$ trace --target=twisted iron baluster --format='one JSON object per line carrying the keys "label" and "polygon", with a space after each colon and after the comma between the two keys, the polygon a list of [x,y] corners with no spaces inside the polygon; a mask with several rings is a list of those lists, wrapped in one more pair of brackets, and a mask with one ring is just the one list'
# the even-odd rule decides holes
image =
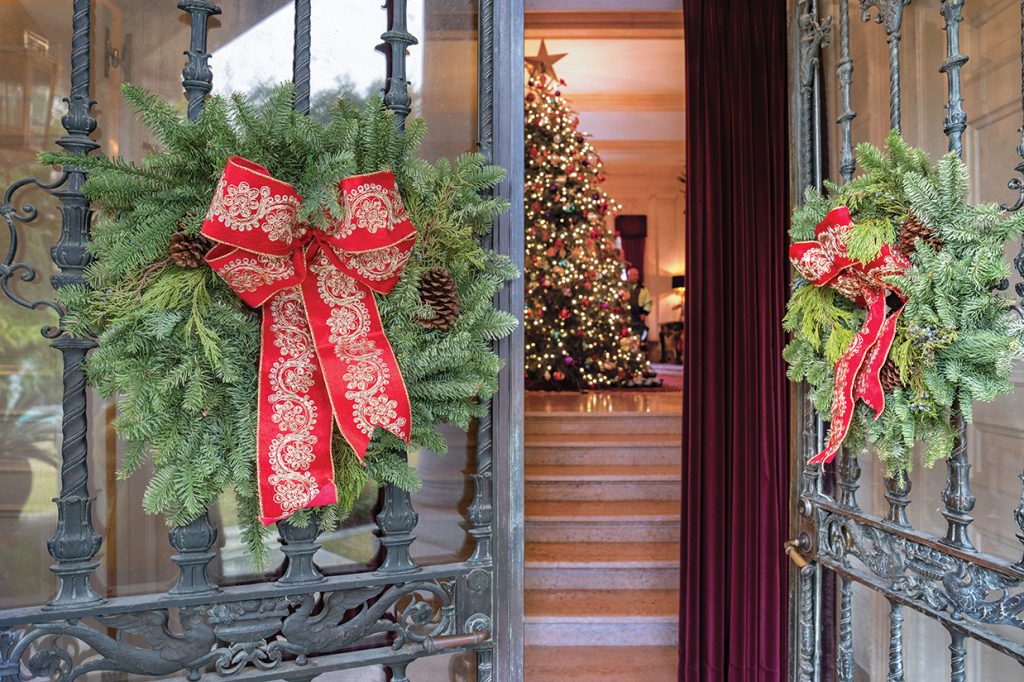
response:
{"label": "twisted iron baluster", "polygon": [[[383,560],[376,573],[382,575],[397,575],[421,571],[411,557],[409,548],[415,538],[412,532],[418,521],[418,515],[413,508],[409,493],[393,485],[386,485],[383,490],[381,507],[376,518],[384,554]],[[395,113],[396,124],[400,130],[404,130],[405,118],[411,110],[411,99],[408,94],[405,56],[406,48],[417,43],[416,38],[407,32],[407,0],[388,0],[385,6],[388,22],[388,29],[381,37],[385,44],[377,48],[385,53],[387,60],[386,86],[384,102],[386,107]]]}
{"label": "twisted iron baluster", "polygon": [[[1024,122],[1018,131],[1021,135],[1017,150],[1018,155],[1023,159],[1014,169],[1023,177],[1013,178],[1008,182],[1008,189],[1018,191],[1018,197],[1014,204],[1010,205],[1004,204],[1002,208],[1011,212],[1019,210],[1024,206]],[[1021,82],[1021,110],[1024,117],[1024,0],[1020,1],[1021,24],[1020,28]],[[1024,546],[1024,474],[1020,475],[1022,486],[1020,505],[1015,510],[1014,516],[1020,530],[1017,534],[1017,538]],[[1022,239],[1021,247],[1013,262],[1015,269],[1020,277],[1024,279],[1024,239]],[[1017,295],[1022,300],[1017,304],[1018,309],[1024,310],[1024,281],[1016,283],[1015,290]],[[1024,555],[1016,565],[1024,571]]]}
{"label": "twisted iron baluster", "polygon": [[851,509],[859,509],[856,493],[860,486],[858,482],[862,472],[859,463],[858,455],[848,448],[843,448],[841,454],[837,470],[839,477],[838,483],[839,489],[839,503]]}
{"label": "twisted iron baluster", "polygon": [[963,107],[963,100],[961,96],[961,68],[968,61],[968,57],[960,53],[960,23],[963,19],[961,12],[964,5],[964,0],[943,0],[940,12],[945,20],[947,57],[939,71],[947,75],[948,89],[948,100],[945,106],[947,112],[944,123],[944,131],[949,139],[949,150],[954,151],[962,157],[962,135],[966,127],[967,117]]}
{"label": "twisted iron baluster", "polygon": [[[89,495],[88,477],[87,406],[86,387],[82,364],[88,351],[96,345],[94,340],[61,335],[52,345],[61,352],[63,359],[63,397],[61,491],[57,500],[58,526],[55,534],[48,542],[48,550],[58,563],[50,569],[59,577],[58,590],[48,606],[55,608],[83,606],[103,601],[91,586],[91,574],[99,564],[94,559],[103,539],[93,531],[91,509],[95,498]],[[62,202],[62,232],[50,255],[61,273],[50,277],[54,288],[84,284],[84,269],[92,260],[86,249],[92,212],[82,190],[87,175],[81,167],[65,166],[65,181],[54,193]],[[98,124],[90,113],[94,101],[89,98],[90,64],[90,0],[74,0],[73,11],[71,87],[67,113],[61,121],[68,134],[56,142],[70,154],[86,155],[98,147],[98,143],[89,137]]]}
{"label": "twisted iron baluster", "polygon": [[857,116],[851,107],[851,97],[850,93],[852,84],[853,62],[850,52],[850,37],[848,0],[840,0],[839,9],[839,26],[841,55],[837,67],[837,74],[839,79],[842,111],[835,121],[841,126],[840,172],[844,180],[848,182],[852,179],[856,167],[856,163],[853,150],[852,133],[852,120]]}
{"label": "twisted iron baluster", "polygon": [[957,433],[956,443],[947,461],[948,470],[946,487],[941,495],[946,509],[942,512],[947,521],[947,533],[944,541],[952,546],[969,551],[977,551],[968,535],[968,528],[974,519],[970,514],[974,507],[976,500],[970,489],[969,480],[970,464],[968,460],[967,433],[967,425],[957,405],[953,407],[953,425]]}
{"label": "twisted iron baluster", "polygon": [[884,26],[889,48],[890,84],[890,128],[899,131],[901,127],[900,121],[901,115],[900,54],[901,31],[904,8],[910,4],[911,0],[860,0],[861,17],[863,21],[869,21],[871,7],[878,10],[874,21]]}
{"label": "twisted iron baluster", "polygon": [[[492,471],[493,449],[493,400],[486,415],[477,421],[476,436],[476,469],[473,475],[474,485],[473,499],[467,511],[467,516],[472,526],[468,532],[474,540],[474,551],[468,562],[480,565],[491,563],[491,547],[493,512],[493,480]],[[486,0],[481,3],[478,21],[480,66],[478,101],[479,111],[479,133],[478,148],[481,153],[490,158],[493,145],[493,11],[493,0]],[[488,233],[482,240],[483,248],[490,248],[493,242],[492,236]]]}
{"label": "twisted iron baluster", "polygon": [[805,132],[800,136],[803,174],[802,183],[804,187],[817,187],[820,183],[819,173],[816,173],[815,152],[820,141],[818,130],[818,109],[816,105],[818,69],[820,62],[821,49],[829,44],[831,32],[831,17],[827,17],[824,21],[819,21],[817,3],[813,0],[800,0],[798,21],[800,33],[799,64],[802,120],[800,120]]}
{"label": "twisted iron baluster", "polygon": [[[1020,502],[1014,513],[1014,517],[1020,531],[1015,535],[1024,546],[1024,474],[1019,475],[1022,485],[1022,490]],[[1024,556],[1022,556],[1021,560],[1015,565],[1024,571]]]}
{"label": "twisted iron baluster", "polygon": [[405,119],[411,111],[411,98],[408,92],[409,82],[406,77],[406,56],[407,48],[418,43],[417,39],[407,31],[407,0],[387,0],[385,7],[388,18],[388,30],[380,36],[384,43],[380,48],[387,58],[387,74],[384,101],[387,108],[395,112],[396,122],[400,129],[404,129]]}
{"label": "twisted iron baluster", "polygon": [[[463,614],[470,614],[464,625],[466,632],[481,630],[494,631],[491,616],[493,609],[493,560],[492,553],[494,480],[492,471],[493,459],[493,416],[495,404],[492,398],[486,414],[477,421],[475,471],[473,475],[474,489],[473,499],[466,513],[471,525],[469,531],[474,543],[474,550],[467,562],[481,567],[466,577],[467,588],[462,599]],[[493,152],[493,124],[494,106],[493,83],[494,59],[494,0],[482,0],[479,6],[478,23],[479,46],[478,111],[478,150],[490,160]],[[476,678],[478,682],[492,682],[494,649],[486,645],[476,649]],[[483,248],[492,248],[494,237],[489,233],[482,238]]]}
{"label": "twisted iron baluster", "polygon": [[[218,531],[210,521],[208,512],[185,525],[172,528],[169,532],[169,542],[178,552],[170,558],[179,568],[179,579],[170,592],[174,594],[203,594],[218,591],[217,585],[209,580],[208,565],[216,556],[211,550],[218,537]],[[205,97],[212,89],[212,70],[209,65],[209,54],[206,50],[209,16],[222,13],[217,5],[207,0],[181,0],[176,7],[191,15],[190,49],[183,53],[189,58],[182,72],[182,84],[188,99],[187,117],[193,121],[199,118],[204,108]]]}
{"label": "twisted iron baluster", "polygon": [[910,526],[906,513],[906,508],[910,503],[908,498],[911,487],[911,482],[905,470],[897,476],[884,478],[886,490],[885,497],[889,505],[888,521],[905,528]]}
{"label": "twisted iron baluster", "polygon": [[[286,519],[277,523],[283,553],[287,556],[285,570],[278,583],[296,585],[315,583],[325,579],[313,560],[321,546],[317,541],[319,529],[315,517],[304,527],[296,526]],[[294,107],[297,112],[308,115],[310,107],[310,79],[311,5],[310,0],[295,0],[293,64],[293,82],[295,86]]]}
{"label": "twisted iron baluster", "polygon": [[947,628],[949,632],[951,642],[949,646],[951,658],[951,673],[950,678],[951,682],[966,682],[966,656],[965,637],[964,633],[953,628]]}
{"label": "twisted iron baluster", "polygon": [[852,583],[849,578],[841,577],[840,584],[841,588],[840,595],[840,619],[838,631],[838,644],[836,653],[837,661],[837,678],[839,682],[852,682],[854,678],[854,656],[852,614],[853,606]]}
{"label": "twisted iron baluster", "polygon": [[190,49],[184,53],[188,58],[187,64],[182,72],[183,88],[187,94],[189,120],[195,120],[201,114],[205,97],[212,89],[212,72],[209,62],[210,55],[207,51],[208,20],[210,16],[221,14],[221,9],[214,3],[207,0],[179,0],[177,7],[191,15]]}
{"label": "twisted iron baluster", "polygon": [[468,532],[474,541],[474,550],[467,563],[478,565],[489,565],[491,561],[491,542],[493,513],[492,498],[493,493],[492,488],[493,481],[492,474],[492,420],[490,410],[487,415],[479,419],[477,425],[476,470],[472,476],[474,481],[474,493],[472,502],[467,510],[468,519],[472,525]]}
{"label": "twisted iron baluster", "polygon": [[798,577],[799,591],[798,617],[799,621],[799,640],[796,667],[796,679],[800,682],[814,682],[817,678],[816,672],[818,668],[818,649],[816,641],[817,630],[816,599],[816,591],[815,587],[817,571],[814,565],[808,565],[799,569]]}
{"label": "twisted iron baluster", "polygon": [[904,677],[903,648],[903,626],[904,618],[901,604],[890,601],[890,630],[888,682],[903,682]]}
{"label": "twisted iron baluster", "polygon": [[311,48],[311,0],[295,0],[293,71],[293,82],[295,86],[295,102],[294,107],[297,112],[308,115],[310,110],[310,70]]}
{"label": "twisted iron baluster", "polygon": [[[490,159],[493,150],[494,86],[494,0],[481,0],[478,21],[479,47],[478,108],[478,150]],[[490,248],[491,238],[488,234],[485,238],[485,247]]]}

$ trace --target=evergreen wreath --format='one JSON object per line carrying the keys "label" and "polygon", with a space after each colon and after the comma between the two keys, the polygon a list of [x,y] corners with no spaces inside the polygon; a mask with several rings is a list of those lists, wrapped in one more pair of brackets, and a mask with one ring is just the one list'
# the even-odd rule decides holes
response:
{"label": "evergreen wreath", "polygon": [[[506,199],[487,195],[505,174],[476,153],[430,164],[414,156],[426,130],[422,120],[410,120],[402,135],[379,98],[372,98],[360,112],[342,99],[324,123],[293,111],[293,86],[276,87],[265,101],[255,102],[240,94],[208,98],[203,115],[193,123],[181,117],[172,104],[137,86],[125,85],[122,94],[164,147],[138,164],[112,158],[44,154],[45,163],[85,166],[89,173],[84,193],[102,209],[93,224],[90,250],[95,259],[85,273],[89,287],[69,287],[60,291],[69,333],[96,336],[99,345],[86,360],[87,379],[103,397],[118,396],[117,432],[129,444],[119,476],[128,477],[151,458],[154,469],[143,500],[146,512],[164,514],[169,524],[185,524],[202,515],[224,490],[234,489],[245,542],[256,566],[263,566],[268,531],[260,524],[255,475],[257,368],[260,346],[259,312],[247,307],[213,270],[197,260],[207,247],[199,232],[226,159],[235,154],[255,161],[294,186],[306,200],[297,218],[318,221],[317,207],[338,206],[334,186],[343,177],[391,168],[419,239],[398,283],[388,296],[375,296],[383,324],[405,380],[412,408],[411,451],[423,448],[443,455],[448,444],[436,427],[445,422],[467,429],[472,419],[486,414],[502,363],[490,344],[514,331],[517,318],[493,307],[494,294],[519,274],[509,259],[479,245],[496,217],[509,208]],[[368,478],[413,492],[421,481],[405,458],[405,442],[377,428],[363,467],[334,426],[333,453],[339,504],[299,512],[288,519],[299,527],[315,520],[324,530],[333,528],[355,502]],[[421,278],[440,269],[450,274],[450,293],[458,296],[458,309],[445,308],[445,324],[423,324],[440,314],[420,293]]]}
{"label": "evergreen wreath", "polygon": [[[885,279],[907,299],[896,325],[895,338],[880,376],[886,406],[879,419],[864,402],[858,402],[843,446],[856,452],[869,448],[876,452],[892,476],[911,469],[914,443],[923,442],[925,467],[949,455],[955,442],[954,408],[971,422],[973,401],[990,401],[1014,389],[1009,377],[1013,362],[1024,355],[1024,329],[1012,298],[999,292],[1012,270],[1004,254],[1004,244],[1024,231],[1024,214],[1007,214],[994,204],[969,204],[967,168],[953,152],[933,165],[923,151],[911,147],[894,131],[889,135],[884,151],[864,142],[857,147],[857,160],[864,174],[841,186],[826,181],[824,195],[809,189],[804,203],[793,212],[790,234],[795,243],[814,239],[815,228],[835,207],[848,207],[854,226],[844,239],[849,258],[865,265],[880,255],[884,244],[910,258],[910,267],[902,274]],[[831,286],[816,286],[796,275],[783,326],[793,337],[783,352],[791,381],[808,381],[812,402],[821,415],[831,413],[837,363],[865,321],[867,312]]]}

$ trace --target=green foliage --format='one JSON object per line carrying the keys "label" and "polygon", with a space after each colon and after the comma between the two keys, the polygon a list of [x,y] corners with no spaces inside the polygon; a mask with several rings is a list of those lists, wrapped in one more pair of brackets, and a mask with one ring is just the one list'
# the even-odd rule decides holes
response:
{"label": "green foliage", "polygon": [[[822,339],[826,337],[833,348],[831,353],[826,353],[833,363],[838,359],[854,335],[853,331],[863,320],[863,314],[857,311],[856,307],[831,288],[814,286],[800,279],[795,287],[783,321],[783,328],[789,332],[798,331],[816,352],[823,347]],[[833,338],[845,339],[845,343],[838,341]]]}
{"label": "green foliage", "polygon": [[[335,201],[331,188],[344,176],[392,168],[419,239],[399,282],[388,296],[376,296],[382,322],[405,378],[412,405],[412,451],[424,448],[443,454],[447,445],[436,427],[446,421],[466,429],[474,417],[484,414],[502,363],[490,344],[515,329],[517,318],[492,306],[495,293],[519,274],[508,259],[480,246],[480,239],[509,204],[488,194],[505,173],[476,153],[431,165],[414,156],[426,128],[420,120],[409,121],[403,136],[378,97],[369,100],[360,112],[341,100],[322,123],[294,113],[292,86],[276,87],[259,103],[240,95],[209,98],[202,116],[194,123],[181,118],[169,103],[139,87],[126,85],[122,93],[164,147],[138,165],[116,159],[44,154],[45,163],[87,165],[86,194],[102,209],[95,220],[90,251],[96,258],[86,274],[90,288],[72,287],[61,291],[70,333],[96,336],[100,345],[86,360],[87,379],[104,396],[117,396],[119,409],[115,427],[129,445],[120,476],[129,476],[151,458],[154,470],[143,502],[147,512],[164,514],[169,524],[185,524],[203,513],[223,491],[234,489],[243,526],[243,537],[259,566],[267,533],[259,523],[255,475],[255,408],[260,340],[258,311],[247,308],[210,268],[183,269],[167,259],[168,242],[175,231],[198,233],[226,159],[235,153],[267,166],[275,176],[294,184],[304,198],[303,220],[322,220],[315,209]],[[407,462],[404,442],[378,428],[362,467],[346,442],[336,432],[333,446],[339,496],[338,506],[295,515],[294,523],[336,524],[354,504],[368,479],[412,490],[421,486],[417,473]],[[414,319],[426,315],[417,286],[422,273],[435,265],[449,269],[457,285],[462,313],[448,330],[425,330]]]}
{"label": "green foliage", "polygon": [[[955,154],[949,154],[933,165],[923,151],[911,147],[894,131],[882,151],[868,144],[858,145],[857,158],[863,173],[842,187],[827,182],[824,195],[809,190],[804,204],[794,211],[790,236],[796,241],[813,239],[814,226],[834,207],[848,206],[856,226],[847,237],[849,256],[865,264],[877,256],[883,243],[897,248],[898,227],[911,215],[936,231],[943,247],[938,251],[919,238],[909,272],[890,280],[907,298],[889,356],[898,369],[903,386],[886,395],[886,407],[879,419],[865,404],[858,404],[844,447],[874,450],[894,476],[911,467],[914,443],[924,442],[924,463],[928,466],[950,454],[956,436],[950,421],[955,407],[970,421],[975,400],[990,401],[1013,390],[1009,375],[1013,362],[1024,355],[1024,327],[1011,311],[1013,301],[993,289],[1011,272],[1002,246],[1024,232],[1024,214],[1006,214],[993,204],[967,204],[968,179],[965,167]],[[784,352],[791,380],[808,382],[816,409],[829,413],[835,363],[864,319],[864,312],[829,287],[815,287],[797,278],[783,324],[794,335]]]}

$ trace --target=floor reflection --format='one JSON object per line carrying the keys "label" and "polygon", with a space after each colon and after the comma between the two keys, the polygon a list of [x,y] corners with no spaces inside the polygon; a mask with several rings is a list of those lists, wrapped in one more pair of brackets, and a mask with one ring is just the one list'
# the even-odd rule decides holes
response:
{"label": "floor reflection", "polygon": [[580,393],[537,391],[528,391],[525,395],[525,412],[530,413],[564,414],[599,413],[682,413],[682,392],[598,391]]}

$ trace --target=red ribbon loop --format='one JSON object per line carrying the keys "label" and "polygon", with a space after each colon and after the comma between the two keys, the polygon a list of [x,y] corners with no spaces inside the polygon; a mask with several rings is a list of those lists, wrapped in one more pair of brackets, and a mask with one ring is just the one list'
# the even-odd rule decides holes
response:
{"label": "red ribbon loop", "polygon": [[861,399],[874,410],[877,421],[885,407],[884,393],[879,376],[895,337],[896,325],[901,309],[889,313],[885,298],[890,291],[904,300],[901,292],[886,281],[889,276],[902,274],[911,266],[910,261],[898,251],[885,244],[877,257],[866,265],[849,257],[846,244],[848,233],[853,230],[854,224],[846,207],[839,207],[832,210],[815,229],[816,241],[794,243],[790,248],[790,260],[797,271],[814,286],[830,286],[860,306],[868,309],[865,323],[836,364],[829,439],[826,448],[809,460],[811,464],[828,462],[834,458],[851,426],[856,400]]}
{"label": "red ribbon loop", "polygon": [[266,168],[240,157],[231,157],[226,165],[201,231],[217,243],[206,256],[207,262],[249,306],[262,307],[262,343],[259,376],[257,463],[261,519],[265,525],[282,519],[303,508],[337,502],[331,451],[331,415],[361,461],[377,426],[410,442],[411,407],[397,361],[384,333],[373,292],[387,294],[397,282],[415,244],[416,231],[407,214],[391,170],[346,178],[338,183],[339,203],[344,209],[344,217],[323,231],[296,221],[303,200],[292,185],[272,177]]}

